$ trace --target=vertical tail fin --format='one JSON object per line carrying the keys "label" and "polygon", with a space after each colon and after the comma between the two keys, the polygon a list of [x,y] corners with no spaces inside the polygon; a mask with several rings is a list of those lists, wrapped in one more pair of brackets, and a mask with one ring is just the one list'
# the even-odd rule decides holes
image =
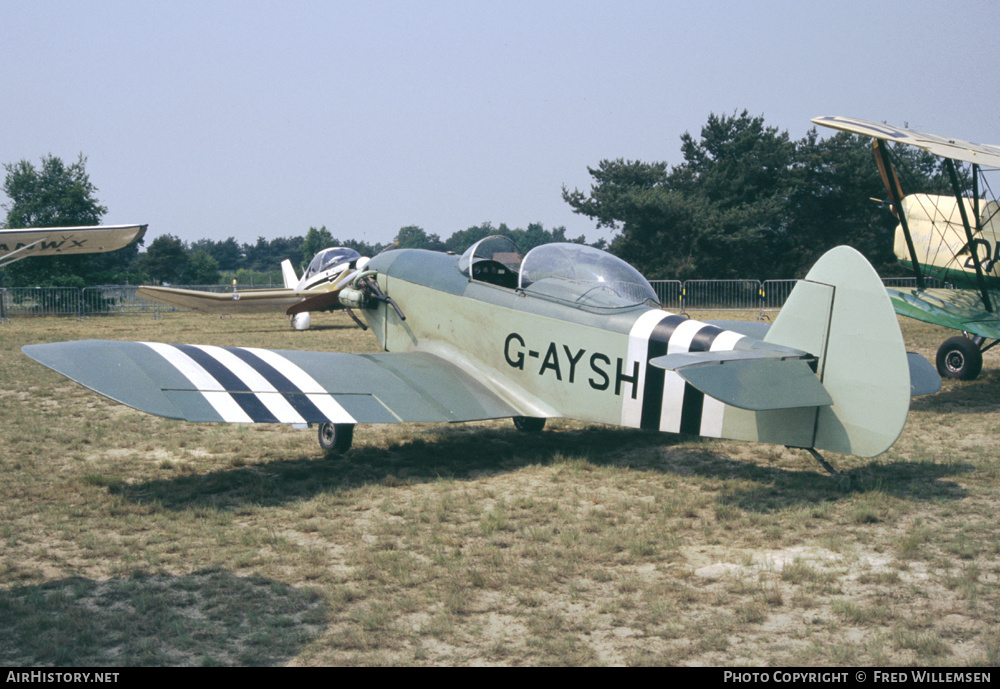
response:
{"label": "vertical tail fin", "polygon": [[910,378],[908,360],[897,318],[882,282],[872,267],[860,253],[842,245],[824,254],[792,292],[764,340],[806,351],[819,357],[817,374],[834,401],[832,406],[817,408],[811,447],[866,457],[878,455],[891,447],[901,432],[908,414],[910,397]]}
{"label": "vertical tail fin", "polygon": [[299,281],[291,262],[288,258],[281,262],[281,265],[283,280],[285,288],[293,289],[297,286]]}

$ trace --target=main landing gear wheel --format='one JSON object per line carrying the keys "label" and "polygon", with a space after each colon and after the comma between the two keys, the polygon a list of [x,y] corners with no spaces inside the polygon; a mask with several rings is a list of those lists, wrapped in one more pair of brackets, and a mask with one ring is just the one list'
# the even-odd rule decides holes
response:
{"label": "main landing gear wheel", "polygon": [[945,341],[938,350],[936,358],[937,370],[942,377],[963,380],[973,380],[978,377],[982,369],[982,354],[977,343],[965,336],[956,336]]}
{"label": "main landing gear wheel", "polygon": [[321,423],[318,428],[318,437],[320,446],[327,454],[334,455],[343,454],[349,450],[353,441],[353,436],[354,424],[343,424]]}
{"label": "main landing gear wheel", "polygon": [[546,422],[546,418],[515,416],[513,420],[515,426],[519,431],[526,432],[540,432],[544,427]]}

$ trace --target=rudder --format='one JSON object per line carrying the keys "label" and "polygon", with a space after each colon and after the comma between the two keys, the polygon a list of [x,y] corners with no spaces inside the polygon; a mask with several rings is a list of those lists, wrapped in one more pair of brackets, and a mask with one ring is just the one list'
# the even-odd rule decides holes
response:
{"label": "rudder", "polygon": [[817,374],[834,401],[831,406],[817,408],[812,443],[809,447],[865,457],[877,456],[891,447],[901,432],[909,412],[910,376],[907,355],[896,315],[880,278],[865,258],[853,248],[840,246],[825,253],[792,292],[764,340],[806,351],[818,356]]}

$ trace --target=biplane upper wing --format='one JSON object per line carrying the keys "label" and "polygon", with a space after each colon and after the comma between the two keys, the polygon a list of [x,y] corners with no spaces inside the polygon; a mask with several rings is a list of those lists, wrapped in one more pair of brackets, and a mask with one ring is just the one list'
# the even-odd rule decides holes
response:
{"label": "biplane upper wing", "polygon": [[31,256],[46,256],[108,252],[123,248],[140,239],[146,233],[147,225],[107,225],[101,226],[61,227],[0,230],[0,267]]}
{"label": "biplane upper wing", "polygon": [[939,136],[905,128],[894,127],[889,125],[860,119],[837,116],[821,116],[810,120],[816,124],[874,138],[912,145],[939,156],[965,162],[994,167],[1000,167],[1000,146],[973,143],[957,139]]}
{"label": "biplane upper wing", "polygon": [[887,290],[896,313],[918,320],[970,333],[975,336],[991,339],[1000,339],[1000,315],[985,310],[980,294],[974,290],[960,289],[930,288],[922,290],[915,289],[909,290],[889,288]]}
{"label": "biplane upper wing", "polygon": [[284,310],[308,297],[316,295],[316,291],[302,292],[285,288],[250,290],[220,293],[169,287],[143,286],[138,288],[136,294],[142,298],[200,312],[215,314],[266,313]]}
{"label": "biplane upper wing", "polygon": [[197,422],[264,423],[347,423],[456,422],[526,415],[526,410],[503,398],[450,362],[428,353],[357,354],[115,341],[89,340],[23,346],[22,351],[32,359],[107,397],[151,414]]}

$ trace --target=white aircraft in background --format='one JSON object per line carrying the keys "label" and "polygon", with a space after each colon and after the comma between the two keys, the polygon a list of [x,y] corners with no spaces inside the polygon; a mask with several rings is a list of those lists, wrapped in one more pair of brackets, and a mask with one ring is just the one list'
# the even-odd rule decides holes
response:
{"label": "white aircraft in background", "polygon": [[13,229],[0,229],[0,269],[22,259],[35,256],[51,256],[108,252],[123,248],[140,239],[145,233],[148,225],[109,225],[105,226],[89,226]]}
{"label": "white aircraft in background", "polygon": [[[310,310],[329,310],[342,308],[336,297],[340,290],[348,285],[370,260],[348,247],[332,247],[319,252],[310,263],[300,280],[297,276],[290,260],[286,259],[281,264],[284,288],[254,289],[220,293],[168,287],[142,286],[137,291],[137,296],[178,307],[211,314],[263,313],[282,310],[292,316],[291,323],[295,330],[307,330],[311,324]],[[314,299],[321,296],[325,298],[322,303]]]}

